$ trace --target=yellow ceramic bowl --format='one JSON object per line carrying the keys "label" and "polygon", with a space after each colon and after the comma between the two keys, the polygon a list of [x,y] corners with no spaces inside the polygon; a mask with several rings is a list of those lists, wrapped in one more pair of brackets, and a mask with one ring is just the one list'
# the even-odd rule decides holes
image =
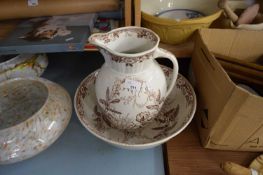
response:
{"label": "yellow ceramic bowl", "polygon": [[[142,7],[142,26],[151,29],[159,35],[162,42],[170,44],[178,44],[185,41],[192,35],[195,30],[202,28],[208,28],[214,20],[215,20],[220,16],[222,12],[217,6],[217,0],[150,0],[152,1],[146,0],[142,0],[141,9]],[[173,9],[186,9],[201,12],[205,16],[191,19],[184,19],[178,20],[170,18],[158,17],[156,15],[168,10],[168,11]]]}

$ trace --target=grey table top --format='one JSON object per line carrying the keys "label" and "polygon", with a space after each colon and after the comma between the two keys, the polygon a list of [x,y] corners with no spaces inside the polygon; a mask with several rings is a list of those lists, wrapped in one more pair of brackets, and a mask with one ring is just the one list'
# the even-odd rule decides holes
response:
{"label": "grey table top", "polygon": [[[72,116],[70,123],[60,138],[46,150],[32,158],[21,162],[9,165],[0,165],[0,175],[81,175],[85,174],[100,175],[108,174],[119,175],[164,175],[164,170],[162,148],[161,146],[151,149],[136,151],[120,149],[112,146],[100,140],[91,134],[80,124],[74,110]],[[67,89],[73,99],[75,91],[79,84],[87,75],[100,67],[104,61],[98,52],[90,53],[65,53],[49,54],[49,65],[43,76],[44,77],[61,85]]]}

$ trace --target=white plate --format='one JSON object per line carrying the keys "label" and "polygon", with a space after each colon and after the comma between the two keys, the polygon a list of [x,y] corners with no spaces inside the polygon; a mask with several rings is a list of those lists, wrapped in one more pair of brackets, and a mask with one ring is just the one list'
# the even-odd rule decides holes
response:
{"label": "white plate", "polygon": [[[95,93],[95,83],[98,70],[89,75],[82,81],[75,94],[74,102],[75,110],[80,121],[84,127],[94,135],[108,143],[121,148],[130,149],[145,149],[157,146],[167,141],[182,132],[191,121],[194,115],[196,108],[196,98],[194,90],[188,81],[181,75],[179,75],[174,89],[165,102],[161,111],[157,118],[153,122],[142,128],[131,131],[114,129],[110,125],[104,118],[103,115],[97,105]],[[162,66],[169,84],[172,73],[172,69]]]}

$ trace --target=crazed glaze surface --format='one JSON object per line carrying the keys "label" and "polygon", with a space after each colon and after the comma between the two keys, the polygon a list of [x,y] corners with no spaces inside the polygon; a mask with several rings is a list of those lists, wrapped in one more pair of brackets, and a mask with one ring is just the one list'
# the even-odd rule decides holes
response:
{"label": "crazed glaze surface", "polygon": [[1,82],[8,79],[19,77],[34,77],[41,76],[45,70],[48,65],[48,59],[46,55],[36,54],[20,54],[22,55],[10,56],[0,56],[0,82]]}
{"label": "crazed glaze surface", "polygon": [[62,87],[57,84],[42,78],[16,78],[0,83],[0,160],[0,164],[5,164],[17,162],[31,157],[39,153],[48,147],[60,136],[68,124],[72,111],[72,106],[70,96]]}
{"label": "crazed glaze surface", "polygon": [[[177,78],[178,72],[178,64],[175,56],[171,53],[158,47],[159,41],[159,37],[152,31],[148,29],[139,27],[122,27],[103,34],[95,34],[89,37],[89,41],[93,44],[98,46],[104,57],[105,61],[98,74],[95,85],[95,90],[98,103],[108,121],[115,127],[119,129],[136,129],[145,125],[154,119],[161,108],[165,99],[171,91]],[[173,64],[173,74],[170,86],[168,86],[163,72],[159,65],[154,59],[159,57],[167,58],[171,60]]]}
{"label": "crazed glaze surface", "polygon": [[[96,103],[95,90],[95,82],[98,74],[98,70],[88,76],[82,81],[75,94],[74,105],[78,117],[84,127],[97,137],[115,146],[127,149],[144,149],[153,147],[162,144],[178,134],[190,123],[194,115],[196,107],[196,99],[194,91],[189,82],[181,75],[179,75],[175,86],[170,95],[166,100],[158,116],[152,122],[141,128],[133,130],[122,130],[113,128],[111,123],[107,119]],[[168,83],[170,83],[172,71],[171,69],[163,66],[162,69],[164,70]]]}

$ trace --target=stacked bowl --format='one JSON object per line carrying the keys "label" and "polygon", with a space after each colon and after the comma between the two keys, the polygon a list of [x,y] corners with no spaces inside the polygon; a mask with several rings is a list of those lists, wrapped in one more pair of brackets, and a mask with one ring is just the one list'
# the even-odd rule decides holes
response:
{"label": "stacked bowl", "polygon": [[185,41],[192,35],[195,30],[202,28],[206,28],[210,26],[212,22],[219,18],[222,12],[217,6],[217,0],[154,0],[150,1],[146,0],[142,0],[141,4],[142,14],[142,26],[150,29],[157,33],[163,43],[173,44],[177,44],[181,43]]}

